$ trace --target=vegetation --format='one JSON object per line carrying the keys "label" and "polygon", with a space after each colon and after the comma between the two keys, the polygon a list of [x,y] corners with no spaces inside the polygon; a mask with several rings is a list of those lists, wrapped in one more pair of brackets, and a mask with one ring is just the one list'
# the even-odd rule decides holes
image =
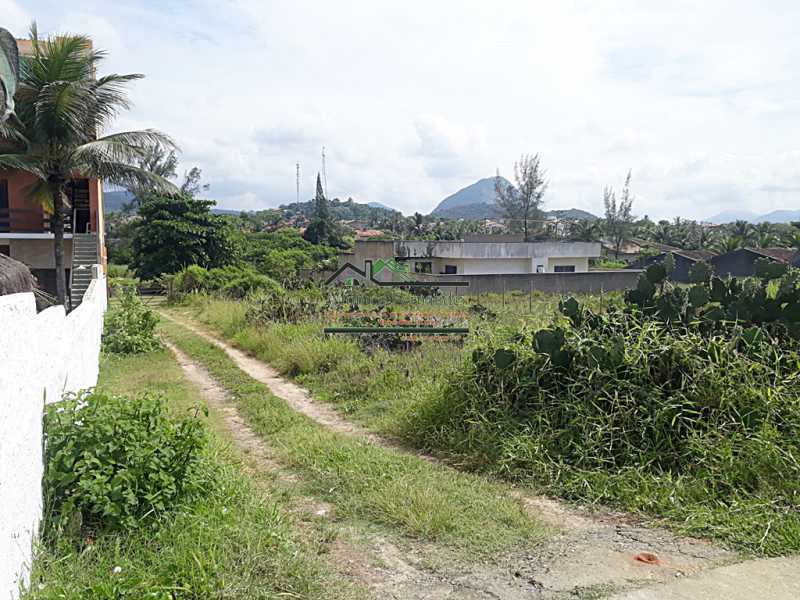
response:
{"label": "vegetation", "polygon": [[710,280],[707,269],[698,268],[692,289],[670,286],[663,265],[655,265],[627,297],[627,303],[597,314],[571,299],[560,306],[570,325],[503,332],[478,344],[444,380],[440,389],[409,408],[404,433],[424,447],[445,449],[469,457],[477,467],[545,485],[561,495],[585,501],[602,502],[671,518],[682,529],[696,535],[714,535],[753,552],[776,554],[800,549],[799,465],[800,390],[794,373],[800,356],[792,336],[798,295],[797,277],[792,273],[770,283],[770,278],[781,274],[768,270],[760,282]]}
{"label": "vegetation", "polygon": [[[591,297],[563,302],[557,311],[557,299],[536,296],[531,316],[524,319],[490,296],[466,314],[473,332],[463,351],[451,342],[424,341],[412,346],[374,347],[320,333],[333,318],[307,316],[295,323],[276,318],[248,319],[248,305],[197,298],[197,316],[240,345],[312,389],[317,396],[337,404],[341,410],[385,433],[396,435],[423,449],[448,452],[460,465],[519,480],[573,500],[602,503],[662,518],[685,533],[716,538],[755,553],[774,554],[800,549],[800,513],[798,503],[797,433],[800,429],[800,391],[793,375],[800,356],[793,332],[798,294],[796,274],[765,265],[760,266],[761,280],[717,282],[703,266],[695,270],[693,287],[674,286],[666,278],[668,267],[650,268],[641,285],[624,299]],[[424,309],[432,314],[453,308],[432,306]],[[520,312],[520,297],[507,299]]]}
{"label": "vegetation", "polygon": [[[292,514],[291,497],[267,481],[255,482],[241,474],[239,459],[228,450],[219,433],[212,429],[204,435],[205,443],[197,458],[195,476],[204,486],[170,504],[169,510],[156,512],[125,530],[100,528],[88,535],[84,526],[83,536],[69,527],[56,530],[48,525],[43,531],[46,543],[38,547],[27,599],[52,600],[64,598],[235,598],[240,599],[285,597],[320,598],[350,598],[352,592],[331,577],[320,556],[328,535],[313,525],[306,534]],[[124,426],[140,432],[141,419],[136,417],[137,399],[145,398],[145,413],[150,413],[156,397],[175,419],[170,425],[162,409],[157,411],[158,431],[176,431],[181,422],[195,414],[196,392],[182,377],[182,372],[168,351],[161,350],[145,354],[120,356],[104,355],[97,394],[107,399],[98,403],[105,414],[116,402],[125,415]],[[176,462],[159,448],[152,450],[171,464]],[[83,433],[64,430],[64,435],[89,439]],[[122,428],[103,417],[109,430]],[[61,482],[45,480],[47,494],[50,485],[61,486]],[[173,437],[167,436],[165,446],[175,445]],[[108,436],[104,431],[92,426],[97,435]],[[128,442],[134,437],[129,433],[120,433]],[[98,425],[102,418],[88,415]],[[138,455],[136,448],[129,448],[130,455]],[[119,449],[120,441],[108,438]],[[111,502],[122,501],[112,494]],[[147,447],[153,442],[142,440]]]}
{"label": "vegetation", "polygon": [[116,354],[133,354],[150,352],[161,347],[161,343],[155,331],[158,321],[158,317],[156,313],[145,305],[132,287],[118,286],[119,301],[107,314],[104,327],[103,340],[104,351]]}
{"label": "vegetation", "polygon": [[632,211],[633,198],[630,189],[631,172],[629,171],[625,181],[620,199],[618,204],[613,188],[605,187],[604,194],[605,220],[603,224],[603,233],[610,239],[615,251],[615,259],[618,259],[622,244],[629,238],[635,221]]}
{"label": "vegetation", "polygon": [[303,235],[304,239],[314,244],[324,244],[335,247],[343,245],[338,225],[334,221],[328,209],[328,202],[324,195],[320,177],[318,173],[316,183],[316,193],[313,213],[309,223]]}
{"label": "vegetation", "polygon": [[179,297],[184,294],[203,292],[216,293],[234,298],[243,298],[258,291],[271,290],[277,292],[281,289],[280,285],[270,278],[257,272],[254,268],[247,265],[232,265],[208,270],[198,265],[192,265],[182,270],[170,279],[170,290],[173,296]]}
{"label": "vegetation", "polygon": [[140,279],[153,279],[164,273],[175,273],[190,265],[199,265],[205,268],[221,267],[236,261],[235,231],[224,217],[212,214],[210,210],[215,202],[197,198],[187,193],[167,195],[150,195],[140,200],[139,215],[132,241],[132,257],[131,266]]}
{"label": "vegetation", "polygon": [[[314,495],[335,504],[339,517],[372,522],[422,540],[434,541],[482,554],[526,540],[541,538],[543,530],[526,515],[519,501],[503,493],[502,488],[483,479],[431,464],[420,458],[385,449],[324,428],[293,410],[282,400],[273,396],[265,386],[244,374],[222,350],[177,325],[169,324],[164,327],[170,338],[185,352],[203,364],[228,391],[252,428],[269,442],[281,462],[299,471],[308,481]],[[330,356],[329,367],[346,355],[340,353],[337,357]],[[243,317],[240,311],[236,319],[241,326]]]}
{"label": "vegetation", "polygon": [[504,186],[502,178],[498,174],[495,182],[496,204],[504,216],[513,224],[520,223],[522,227],[524,241],[529,241],[529,221],[541,219],[543,198],[548,185],[545,177],[545,173],[540,164],[540,158],[537,154],[532,156],[524,154],[514,166],[515,179],[517,184],[516,188],[510,184]]}
{"label": "vegetation", "polygon": [[0,168],[26,171],[36,177],[36,184],[29,189],[31,199],[43,205],[51,217],[51,227],[55,238],[54,255],[58,303],[67,304],[63,240],[65,219],[68,209],[67,193],[71,181],[76,178],[98,178],[110,183],[172,190],[173,186],[168,181],[137,166],[136,162],[146,148],[156,143],[171,147],[172,143],[165,135],[153,130],[125,132],[96,137],[108,126],[119,111],[130,106],[125,94],[125,86],[143,76],[134,74],[95,76],[106,53],[92,48],[89,38],[78,35],[60,35],[40,40],[35,24],[31,30],[32,56],[22,58],[19,85],[16,95],[16,117],[0,125],[0,140],[11,146],[12,152],[0,154]]}
{"label": "vegetation", "polygon": [[177,421],[169,416],[162,398],[146,394],[135,399],[99,393],[92,393],[48,405],[45,416],[45,468],[44,480],[46,514],[49,520],[45,528],[51,536],[72,529],[77,533],[93,533],[102,529],[133,529],[146,519],[156,519],[188,494],[196,493],[207,483],[200,472],[200,456],[204,442],[204,430],[198,418],[187,417]]}

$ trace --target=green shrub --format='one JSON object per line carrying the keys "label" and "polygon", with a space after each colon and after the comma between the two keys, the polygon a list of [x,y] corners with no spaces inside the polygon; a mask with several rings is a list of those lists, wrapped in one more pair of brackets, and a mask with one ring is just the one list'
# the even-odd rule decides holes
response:
{"label": "green shrub", "polygon": [[127,265],[119,264],[108,264],[107,271],[107,276],[110,278],[131,278],[132,274],[129,269]]}
{"label": "green shrub", "polygon": [[280,285],[272,279],[260,273],[250,266],[246,265],[230,265],[208,270],[197,265],[191,265],[178,272],[172,279],[171,287],[173,294],[180,296],[186,294],[202,292],[211,292],[238,299],[260,290],[275,291],[280,290]]}
{"label": "green shrub", "polygon": [[198,265],[190,265],[176,274],[172,281],[174,291],[181,293],[193,293],[207,290],[209,274],[208,270]]}
{"label": "green shrub", "polygon": [[209,291],[221,293],[226,296],[239,299],[258,291],[277,292],[282,288],[278,283],[269,277],[260,273],[250,266],[231,266],[212,269],[208,272],[208,280],[207,287]]}
{"label": "green shrub", "polygon": [[[600,501],[672,516],[696,533],[723,535],[757,551],[771,553],[800,548],[800,381],[796,376],[800,357],[790,329],[776,319],[755,327],[760,315],[752,313],[744,327],[734,320],[723,323],[696,317],[693,295],[704,312],[710,309],[698,293],[665,284],[665,269],[650,269],[639,289],[628,295],[628,303],[596,314],[572,299],[561,302],[561,310],[570,322],[544,329],[519,328],[482,338],[454,372],[447,375],[440,388],[408,410],[402,434],[425,447],[449,448],[504,474],[537,481],[565,495],[587,501]],[[725,281],[722,310],[742,311],[756,305],[760,282],[743,283]],[[794,279],[787,279],[779,293],[794,299]],[[749,521],[746,534],[741,520]],[[636,302],[645,299],[643,310]]]}
{"label": "green shrub", "polygon": [[47,512],[47,532],[51,534],[61,532],[76,534],[79,530],[128,529],[169,510],[183,497],[198,491],[203,485],[201,453],[205,440],[204,428],[196,415],[177,420],[171,418],[161,397],[147,394],[135,399],[95,393],[79,397],[71,397],[47,407],[44,420],[45,440],[45,470],[43,482]]}
{"label": "green shrub", "polygon": [[133,354],[153,351],[161,347],[161,343],[155,332],[158,321],[158,315],[143,303],[133,288],[120,286],[118,290],[118,305],[111,309],[106,316],[103,337],[103,345],[104,351],[118,354]]}
{"label": "green shrub", "polygon": [[322,299],[304,292],[289,292],[282,289],[264,290],[252,295],[247,299],[246,320],[251,325],[262,326],[273,322],[294,323],[317,316],[328,307]]}

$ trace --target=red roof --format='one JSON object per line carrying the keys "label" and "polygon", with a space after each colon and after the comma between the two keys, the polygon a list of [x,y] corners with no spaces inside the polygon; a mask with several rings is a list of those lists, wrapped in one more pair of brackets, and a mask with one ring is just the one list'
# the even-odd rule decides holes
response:
{"label": "red roof", "polygon": [[355,234],[359,237],[378,237],[386,235],[382,231],[371,229],[364,229],[362,230],[357,230]]}

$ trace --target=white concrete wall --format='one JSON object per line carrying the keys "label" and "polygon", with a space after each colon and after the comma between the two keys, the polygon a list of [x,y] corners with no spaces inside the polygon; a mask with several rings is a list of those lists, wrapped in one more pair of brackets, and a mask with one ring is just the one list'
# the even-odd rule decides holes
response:
{"label": "white concrete wall", "polygon": [[62,306],[51,307],[37,315],[33,293],[0,296],[0,600],[16,599],[20,585],[27,585],[32,555],[32,546],[36,536],[42,508],[41,480],[43,472],[42,441],[42,416],[44,404],[60,400],[64,393],[75,392],[96,385],[99,369],[99,356],[104,313],[106,308],[106,279],[95,279],[87,290],[82,304],[67,316]]}
{"label": "white concrete wall", "polygon": [[531,273],[531,258],[499,258],[497,259],[462,259],[463,270],[459,270],[459,273],[468,274],[518,274]]}

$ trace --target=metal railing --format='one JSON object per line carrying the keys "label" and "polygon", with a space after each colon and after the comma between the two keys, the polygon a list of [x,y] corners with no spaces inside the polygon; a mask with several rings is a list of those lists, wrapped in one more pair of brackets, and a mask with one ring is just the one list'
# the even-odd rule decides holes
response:
{"label": "metal railing", "polygon": [[[0,208],[0,233],[52,233],[52,216],[43,212],[41,209],[16,209]],[[71,213],[64,216],[64,233],[72,233],[72,229],[73,217]]]}

